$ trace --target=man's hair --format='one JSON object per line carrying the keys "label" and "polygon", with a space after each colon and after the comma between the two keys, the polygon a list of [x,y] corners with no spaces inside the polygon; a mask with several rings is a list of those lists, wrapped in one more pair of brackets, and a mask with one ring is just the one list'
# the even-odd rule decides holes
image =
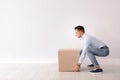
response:
{"label": "man's hair", "polygon": [[80,25],[77,26],[73,29],[81,31],[84,33],[85,33],[84,27]]}

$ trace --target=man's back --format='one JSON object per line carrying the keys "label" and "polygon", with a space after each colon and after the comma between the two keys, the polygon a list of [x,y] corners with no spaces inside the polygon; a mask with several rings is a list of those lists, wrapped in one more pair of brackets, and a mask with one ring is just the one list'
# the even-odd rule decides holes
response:
{"label": "man's back", "polygon": [[106,43],[104,43],[100,40],[90,35],[86,34],[84,34],[83,37],[83,45],[87,45],[94,48],[100,48],[106,45],[104,44]]}

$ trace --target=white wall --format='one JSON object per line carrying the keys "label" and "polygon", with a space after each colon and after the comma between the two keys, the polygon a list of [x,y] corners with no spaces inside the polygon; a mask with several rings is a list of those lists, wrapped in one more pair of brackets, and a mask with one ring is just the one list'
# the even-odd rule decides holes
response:
{"label": "white wall", "polygon": [[120,50],[120,46],[119,44],[120,38],[119,34],[120,26],[120,1],[118,0],[0,0],[0,58],[30,58],[34,59],[35,58],[39,58],[37,59],[44,58],[48,58],[52,59],[53,58],[57,58],[57,52],[59,48],[80,48],[80,39],[75,38],[74,33],[74,27],[80,24],[81,25],[85,26],[87,33],[97,37],[102,40],[108,45],[109,45],[111,53],[110,57],[113,57],[120,58],[120,53],[119,55]]}

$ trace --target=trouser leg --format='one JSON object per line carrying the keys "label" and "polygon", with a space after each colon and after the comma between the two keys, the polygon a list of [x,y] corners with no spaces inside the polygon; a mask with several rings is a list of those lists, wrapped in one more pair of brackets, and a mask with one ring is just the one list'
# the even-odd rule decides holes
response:
{"label": "trouser leg", "polygon": [[82,53],[82,48],[80,51],[80,56]]}
{"label": "trouser leg", "polygon": [[88,48],[86,51],[87,54],[90,60],[95,66],[99,66],[99,64],[96,58],[96,56],[102,56],[100,57],[107,56],[109,53],[109,49],[105,49],[93,48],[95,49],[91,48]]}

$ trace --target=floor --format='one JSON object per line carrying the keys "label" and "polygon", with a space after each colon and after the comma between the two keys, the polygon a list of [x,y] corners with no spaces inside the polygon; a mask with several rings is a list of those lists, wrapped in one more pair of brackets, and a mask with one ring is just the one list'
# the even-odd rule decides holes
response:
{"label": "floor", "polygon": [[100,63],[103,63],[101,65],[104,70],[104,72],[102,73],[90,73],[88,68],[85,66],[89,63],[85,62],[82,66],[81,72],[58,72],[58,65],[56,64],[44,64],[34,63],[30,64],[29,62],[29,64],[25,63],[21,64],[23,63],[4,63],[6,64],[2,63],[0,65],[0,80],[120,80],[120,59],[110,59],[106,60],[99,60]]}

